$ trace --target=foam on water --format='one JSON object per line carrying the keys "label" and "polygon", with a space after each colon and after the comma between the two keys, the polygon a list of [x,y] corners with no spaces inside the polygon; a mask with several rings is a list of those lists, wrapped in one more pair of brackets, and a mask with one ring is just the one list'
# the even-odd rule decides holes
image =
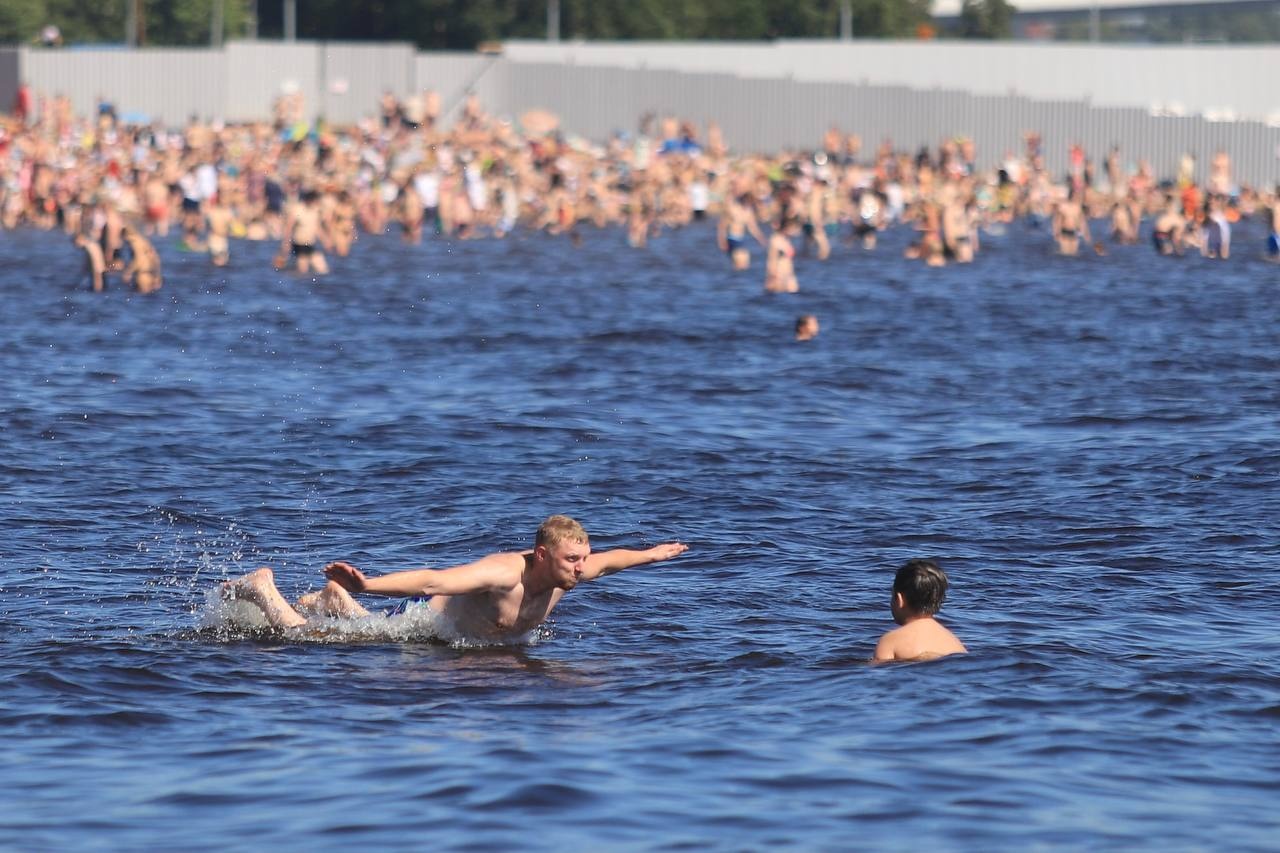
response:
{"label": "foam on water", "polygon": [[390,613],[374,608],[367,617],[341,618],[312,615],[303,627],[279,630],[272,627],[259,607],[251,602],[224,597],[219,586],[206,591],[195,619],[201,632],[225,642],[268,635],[293,642],[342,644],[435,642],[463,648],[535,644],[545,633],[537,630],[511,638],[499,640],[471,637],[459,632],[448,617],[421,603],[412,603],[401,611]]}

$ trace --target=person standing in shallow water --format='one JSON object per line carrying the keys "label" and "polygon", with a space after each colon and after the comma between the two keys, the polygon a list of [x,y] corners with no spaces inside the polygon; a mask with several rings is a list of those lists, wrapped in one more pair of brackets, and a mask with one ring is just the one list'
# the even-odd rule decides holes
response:
{"label": "person standing in shallow water", "polygon": [[789,236],[795,225],[795,220],[784,215],[766,243],[766,264],[764,288],[767,292],[778,292],[793,293],[799,290],[793,259],[795,250]]}
{"label": "person standing in shallow water", "polygon": [[163,283],[161,275],[161,263],[159,255],[150,241],[132,227],[126,227],[122,232],[125,240],[130,248],[132,257],[122,274],[124,281],[131,284],[141,293],[149,293],[160,289]]}
{"label": "person standing in shallow water", "polygon": [[323,251],[323,246],[329,242],[318,204],[319,196],[315,190],[308,189],[303,192],[299,200],[290,206],[286,215],[283,241],[281,247],[281,255],[287,257],[286,252],[291,253],[296,263],[298,273],[305,275],[313,272],[319,275],[327,274],[329,270]]}
{"label": "person standing in shallow water", "polygon": [[726,200],[723,213],[719,221],[717,231],[717,240],[719,248],[730,255],[733,270],[746,270],[750,264],[750,253],[746,240],[749,233],[763,248],[767,243],[758,225],[749,194],[732,195]]}
{"label": "person standing in shallow water", "polygon": [[424,606],[445,617],[453,629],[467,638],[501,641],[521,638],[544,621],[566,592],[582,581],[589,581],[636,566],[667,560],[686,552],[687,545],[667,542],[645,550],[618,549],[592,554],[587,534],[578,522],[564,515],[550,516],[538,529],[533,550],[493,554],[474,562],[446,569],[417,569],[370,577],[346,562],[332,562],[324,569],[328,582],[320,592],[303,596],[294,608],[277,590],[270,568],[262,568],[223,585],[224,598],[246,600],[260,608],[272,628],[298,628],[309,624],[306,614],[334,618],[357,618],[371,613],[351,597],[353,593],[404,598],[429,597]]}
{"label": "person standing in shallow water", "polygon": [[895,577],[891,602],[891,610],[894,620],[900,627],[889,631],[880,638],[874,653],[873,662],[925,660],[949,655],[966,653],[967,649],[956,636],[935,618],[935,614],[940,610],[948,588],[947,576],[935,561],[924,559],[913,559],[899,569]]}

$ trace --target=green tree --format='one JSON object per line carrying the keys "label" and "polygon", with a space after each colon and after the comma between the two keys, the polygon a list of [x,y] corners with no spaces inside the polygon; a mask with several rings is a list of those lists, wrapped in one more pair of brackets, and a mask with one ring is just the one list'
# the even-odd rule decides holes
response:
{"label": "green tree", "polygon": [[[834,38],[838,33],[842,0],[559,0],[562,37],[598,40],[759,40],[771,38]],[[408,41],[421,48],[470,50],[483,41],[546,36],[548,0],[296,0],[298,38],[319,40]],[[29,41],[45,23],[58,24],[68,43],[123,43],[127,0],[102,0],[98,4],[76,0],[0,0],[0,38]],[[141,0],[146,45],[209,45],[214,0]],[[912,37],[920,24],[929,22],[930,0],[849,0],[857,37]],[[282,0],[256,0],[260,38],[280,38],[283,34]],[[225,37],[233,38],[245,35],[251,0],[222,0]]]}
{"label": "green tree", "polygon": [[[22,32],[15,32],[14,41],[30,41],[42,26],[49,24],[57,26],[61,32],[64,44],[122,44],[127,42],[126,25],[128,0],[111,0],[98,4],[86,3],[81,0],[0,0],[0,40],[10,40],[4,24],[13,16]],[[249,15],[249,0],[144,0],[139,5],[139,30],[144,36],[141,43],[147,46],[199,46],[210,44],[214,2],[222,2],[224,38],[244,37]]]}
{"label": "green tree", "polygon": [[767,26],[767,15],[764,0],[706,0],[700,7],[701,15],[696,28],[690,32],[689,37],[694,39],[745,40],[754,40],[762,38]]}
{"label": "green tree", "polygon": [[210,44],[214,17],[214,3],[222,2],[223,35],[217,42],[244,36],[249,15],[248,0],[144,0],[142,13],[145,18],[146,45],[200,46]]}
{"label": "green tree", "polygon": [[932,21],[929,0],[855,0],[853,7],[853,29],[855,37],[864,38],[914,38],[919,27]]}
{"label": "green tree", "polygon": [[27,43],[36,38],[41,27],[47,22],[44,0],[4,0],[0,5],[0,44]]}
{"label": "green tree", "polygon": [[1012,18],[1017,9],[1005,0],[963,0],[960,15],[960,35],[965,38],[988,39],[1006,39],[1012,37]]}

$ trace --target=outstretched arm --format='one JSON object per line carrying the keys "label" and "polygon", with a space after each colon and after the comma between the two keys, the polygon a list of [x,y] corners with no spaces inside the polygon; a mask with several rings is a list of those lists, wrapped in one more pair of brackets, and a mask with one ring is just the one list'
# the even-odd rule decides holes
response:
{"label": "outstretched arm", "polygon": [[475,562],[446,569],[420,569],[395,572],[371,578],[350,564],[340,561],[325,566],[324,573],[328,579],[337,583],[349,592],[395,597],[426,595],[461,595],[512,588],[519,582],[524,564],[524,555],[513,553],[491,555]]}
{"label": "outstretched arm", "polygon": [[581,580],[591,580],[632,567],[671,559],[685,552],[689,546],[681,543],[664,543],[645,550],[618,549],[590,554],[585,562]]}

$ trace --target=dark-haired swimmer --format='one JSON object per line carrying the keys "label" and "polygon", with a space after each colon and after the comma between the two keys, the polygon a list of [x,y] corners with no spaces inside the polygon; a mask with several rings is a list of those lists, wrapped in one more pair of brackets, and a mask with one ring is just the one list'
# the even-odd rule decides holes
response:
{"label": "dark-haired swimmer", "polygon": [[932,560],[914,559],[902,566],[896,573],[891,601],[891,611],[895,622],[901,626],[881,636],[874,653],[873,662],[922,660],[967,652],[966,648],[956,636],[935,618],[935,614],[940,610],[948,588],[948,580],[942,569]]}
{"label": "dark-haired swimmer", "polygon": [[682,543],[664,543],[645,550],[616,549],[592,554],[587,534],[578,522],[564,515],[548,517],[538,529],[533,550],[492,554],[465,565],[442,569],[417,569],[369,577],[347,562],[332,562],[324,569],[328,582],[322,591],[299,599],[298,607],[291,606],[276,588],[271,570],[264,567],[223,585],[224,597],[249,601],[259,607],[273,628],[301,628],[309,622],[302,611],[321,616],[350,618],[370,614],[351,594],[397,597],[431,597],[425,605],[447,618],[451,626],[462,635],[475,639],[500,640],[518,639],[542,623],[564,595],[581,581],[590,581],[632,567],[671,559],[688,550]]}
{"label": "dark-haired swimmer", "polygon": [[795,340],[800,342],[812,340],[819,334],[820,328],[817,315],[808,314],[800,317],[796,320],[794,334]]}

